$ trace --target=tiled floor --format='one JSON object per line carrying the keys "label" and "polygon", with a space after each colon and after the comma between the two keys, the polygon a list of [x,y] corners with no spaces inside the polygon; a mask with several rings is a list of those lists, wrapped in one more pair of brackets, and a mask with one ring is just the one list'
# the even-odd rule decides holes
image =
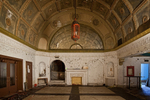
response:
{"label": "tiled floor", "polygon": [[[139,97],[135,95],[131,95],[126,89],[116,87],[112,88],[110,88],[99,86],[47,86],[49,87],[45,87],[33,93],[27,97],[22,100],[150,100],[150,99],[142,99]],[[149,96],[149,94],[146,95]],[[139,95],[138,93],[137,95]]]}
{"label": "tiled floor", "polygon": [[69,94],[68,96],[64,96],[52,95],[31,95],[26,98],[22,100],[69,100]]}
{"label": "tiled floor", "polygon": [[71,92],[72,87],[46,87],[36,92],[37,93],[47,93],[60,94],[70,94]]}
{"label": "tiled floor", "polygon": [[103,87],[79,87],[79,93],[82,94],[115,94],[115,93],[108,89],[109,88]]}
{"label": "tiled floor", "polygon": [[119,96],[98,96],[88,95],[86,96],[80,96],[80,100],[125,100],[125,99]]}

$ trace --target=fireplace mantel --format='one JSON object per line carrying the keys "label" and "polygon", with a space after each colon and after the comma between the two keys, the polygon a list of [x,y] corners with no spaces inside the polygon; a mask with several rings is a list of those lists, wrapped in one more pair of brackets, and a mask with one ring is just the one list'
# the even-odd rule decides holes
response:
{"label": "fireplace mantel", "polygon": [[67,85],[72,85],[72,83],[71,78],[74,77],[82,77],[82,85],[87,85],[87,69],[77,70],[73,70],[69,69],[71,70],[66,70],[66,81]]}

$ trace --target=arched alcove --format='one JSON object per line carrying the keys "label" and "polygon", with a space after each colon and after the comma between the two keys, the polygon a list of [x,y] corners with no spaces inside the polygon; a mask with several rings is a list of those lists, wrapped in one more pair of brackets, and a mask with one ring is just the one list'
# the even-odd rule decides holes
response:
{"label": "arched alcove", "polygon": [[52,62],[50,66],[50,74],[51,80],[65,80],[65,65],[62,61],[58,60],[56,60]]}
{"label": "arched alcove", "polygon": [[107,77],[114,77],[114,63],[113,62],[109,62],[107,65]]}
{"label": "arched alcove", "polygon": [[46,77],[46,64],[44,62],[40,62],[39,65],[39,77]]}
{"label": "arched alcove", "polygon": [[43,49],[46,50],[47,46],[47,40],[44,38],[40,38],[38,46],[39,49]]}

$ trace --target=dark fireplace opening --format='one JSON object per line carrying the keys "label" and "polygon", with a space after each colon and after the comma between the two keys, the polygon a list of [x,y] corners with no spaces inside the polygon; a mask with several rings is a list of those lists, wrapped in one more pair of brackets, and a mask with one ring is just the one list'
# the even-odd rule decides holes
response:
{"label": "dark fireplace opening", "polygon": [[50,67],[51,71],[50,70],[51,74],[50,73],[51,76],[51,80],[65,80],[65,66],[63,62],[59,60],[56,60],[52,62]]}

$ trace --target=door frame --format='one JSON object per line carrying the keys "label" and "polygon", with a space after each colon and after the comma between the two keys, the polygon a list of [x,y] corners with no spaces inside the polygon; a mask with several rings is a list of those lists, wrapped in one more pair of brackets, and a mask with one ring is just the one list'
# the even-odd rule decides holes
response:
{"label": "door frame", "polygon": [[[140,65],[140,77],[141,75],[141,64],[148,64],[148,79],[150,79],[150,63],[148,62],[142,62]],[[141,82],[141,77],[140,79],[140,84]]]}
{"label": "door frame", "polygon": [[[16,70],[17,80],[17,84],[16,82],[17,86],[16,89],[17,87],[17,92],[19,90],[23,90],[23,59],[16,58],[8,56],[2,55],[0,55],[0,59],[2,62],[6,60],[10,60],[15,61],[16,64],[15,65],[17,69]],[[7,64],[7,66],[8,66],[8,65]],[[0,95],[0,97],[1,97],[1,96]]]}
{"label": "door frame", "polygon": [[[31,88],[33,88],[32,83],[33,80],[32,75],[33,77],[32,72],[32,68],[33,70],[32,66],[32,62],[28,61],[26,61],[26,82],[28,83],[28,79],[27,72],[28,74],[27,69],[28,62],[30,65],[31,63],[31,72],[30,70],[31,74],[31,81],[32,79],[31,84]],[[25,89],[29,89],[28,86],[28,85],[27,83],[27,88]]]}
{"label": "door frame", "polygon": [[[7,73],[8,77],[7,75],[8,79],[9,77],[8,81],[9,79],[8,86],[10,94],[13,93],[15,93],[15,90],[17,93],[17,65],[16,61],[12,60],[6,60],[7,64],[7,69],[8,75]],[[15,64],[15,85],[11,86],[10,83],[10,64]]]}

